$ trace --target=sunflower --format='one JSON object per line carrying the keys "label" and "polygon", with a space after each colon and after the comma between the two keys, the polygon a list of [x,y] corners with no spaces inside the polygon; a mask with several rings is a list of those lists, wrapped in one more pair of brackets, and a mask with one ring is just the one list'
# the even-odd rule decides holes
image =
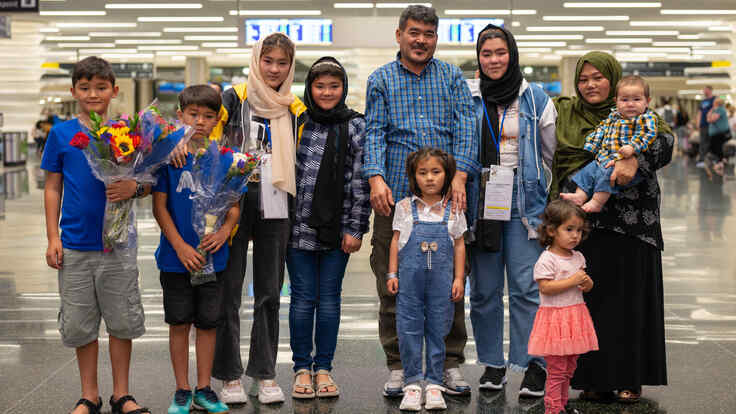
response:
{"label": "sunflower", "polygon": [[135,145],[134,138],[127,134],[121,135],[116,134],[112,132],[112,137],[110,143],[113,149],[116,158],[119,160],[132,154],[135,150]]}

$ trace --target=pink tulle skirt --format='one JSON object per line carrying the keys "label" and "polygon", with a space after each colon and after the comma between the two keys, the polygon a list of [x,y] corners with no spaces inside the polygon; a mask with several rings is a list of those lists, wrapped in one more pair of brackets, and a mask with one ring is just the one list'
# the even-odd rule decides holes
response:
{"label": "pink tulle skirt", "polygon": [[585,303],[562,307],[539,307],[528,343],[528,354],[537,356],[558,355],[578,355],[598,349],[598,342],[593,322]]}

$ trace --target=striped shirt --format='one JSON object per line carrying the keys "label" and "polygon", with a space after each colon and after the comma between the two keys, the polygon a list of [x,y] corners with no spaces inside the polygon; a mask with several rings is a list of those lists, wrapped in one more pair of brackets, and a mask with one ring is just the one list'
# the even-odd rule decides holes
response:
{"label": "striped shirt", "polygon": [[617,111],[613,110],[609,117],[600,123],[586,138],[584,150],[597,154],[596,159],[601,165],[605,165],[608,161],[622,159],[618,151],[623,145],[633,145],[636,155],[645,152],[657,136],[656,116],[650,108],[644,113],[630,120],[626,119]]}
{"label": "striped shirt", "polygon": [[[316,230],[308,225],[307,221],[311,216],[311,207],[317,179],[328,136],[328,126],[316,123],[308,117],[296,155],[296,181],[297,187],[296,208],[289,247],[312,251],[329,249],[318,242]],[[367,179],[364,178],[361,170],[362,166],[365,126],[365,119],[361,117],[351,119],[348,125],[348,134],[351,139],[349,143],[345,160],[343,209],[341,221],[343,234],[348,234],[359,240],[368,231],[371,208],[370,203],[370,190]]]}
{"label": "striped shirt", "polygon": [[475,117],[471,95],[461,71],[458,67],[433,58],[418,76],[404,67],[397,56],[396,60],[381,67],[369,76],[367,84],[366,113],[366,149],[364,157],[364,175],[369,178],[378,175],[382,176],[391,190],[393,199],[400,200],[410,195],[406,170],[406,160],[409,154],[425,146],[436,147],[454,156],[458,170],[471,174],[480,170]]}

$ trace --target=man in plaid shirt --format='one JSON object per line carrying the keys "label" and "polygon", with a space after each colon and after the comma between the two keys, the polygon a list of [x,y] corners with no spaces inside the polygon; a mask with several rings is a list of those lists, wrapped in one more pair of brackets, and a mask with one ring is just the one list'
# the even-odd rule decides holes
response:
{"label": "man in plaid shirt", "polygon": [[[403,395],[403,375],[396,329],[396,298],[388,292],[385,284],[392,229],[394,203],[410,195],[406,173],[406,159],[410,153],[426,146],[436,147],[454,156],[457,163],[457,172],[452,183],[451,199],[455,210],[464,210],[466,206],[465,186],[467,175],[480,169],[475,119],[471,95],[461,71],[458,67],[433,58],[437,40],[438,19],[434,9],[417,5],[407,7],[402,13],[396,35],[400,50],[396,60],[384,65],[371,74],[367,83],[366,126],[366,143],[363,172],[369,180],[371,205],[375,211],[372,240],[371,266],[375,275],[380,302],[379,317],[379,334],[391,373],[382,394],[392,397]],[[463,302],[457,302],[451,331],[446,340],[445,387],[449,394],[470,394],[470,386],[463,378],[458,367],[464,360],[464,347],[467,340]]]}
{"label": "man in plaid shirt", "polygon": [[[657,136],[657,119],[655,113],[647,107],[650,101],[649,87],[642,77],[633,75],[622,78],[616,88],[616,109],[587,136],[584,149],[595,154],[596,160],[590,163],[574,175],[572,179],[578,186],[575,193],[563,193],[559,196],[581,206],[587,212],[599,212],[608,200],[617,190],[611,176],[616,161],[638,155],[646,151]],[[635,186],[642,180],[638,173],[633,180],[623,188]]]}

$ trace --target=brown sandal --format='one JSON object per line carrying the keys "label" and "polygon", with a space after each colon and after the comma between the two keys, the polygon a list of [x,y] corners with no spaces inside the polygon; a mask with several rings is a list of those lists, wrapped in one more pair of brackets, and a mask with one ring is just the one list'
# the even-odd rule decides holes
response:
{"label": "brown sandal", "polygon": [[[318,370],[315,374],[315,381],[318,375],[325,375],[328,379],[325,381],[317,383],[317,397],[324,398],[331,397],[335,397],[339,396],[340,392],[339,388],[331,376],[329,371],[325,370]],[[334,388],[334,391],[329,391],[330,386]]]}
{"label": "brown sandal", "polygon": [[[292,397],[298,399],[311,399],[315,398],[315,394],[313,385],[312,380],[312,372],[308,369],[299,369],[294,375],[294,381],[292,389]],[[306,374],[309,378],[309,384],[299,382],[299,377]],[[298,391],[299,388],[303,391]]]}
{"label": "brown sandal", "polygon": [[638,403],[641,398],[641,391],[637,392],[630,390],[622,390],[618,392],[617,398],[619,402],[629,404]]}

